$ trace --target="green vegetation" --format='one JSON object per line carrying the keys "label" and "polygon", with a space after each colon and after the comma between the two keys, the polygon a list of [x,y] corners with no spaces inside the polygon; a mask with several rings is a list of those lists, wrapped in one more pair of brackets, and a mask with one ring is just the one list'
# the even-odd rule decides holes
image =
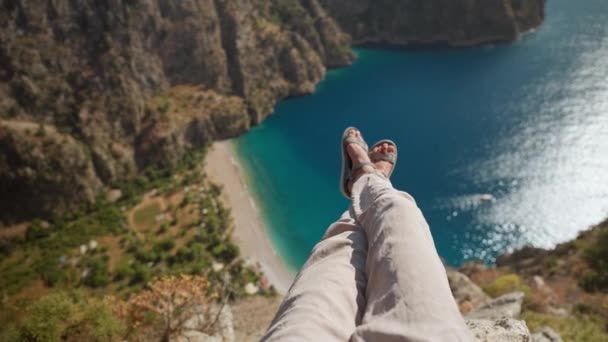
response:
{"label": "green vegetation", "polygon": [[497,278],[490,284],[482,287],[485,292],[492,297],[498,297],[505,294],[515,291],[522,291],[527,297],[530,292],[529,288],[522,280],[518,275],[514,274],[506,274],[508,275],[503,275]]}
{"label": "green vegetation", "polygon": [[116,340],[126,329],[103,302],[95,299],[87,299],[86,295],[77,292],[69,293],[60,291],[44,297],[27,308],[21,328],[13,328],[11,332],[12,336],[4,336],[10,340],[21,341],[59,341],[63,340],[76,341],[109,341]]}
{"label": "green vegetation", "polygon": [[161,213],[161,208],[158,202],[154,202],[147,205],[146,206],[135,211],[133,216],[134,222],[137,226],[143,228],[153,226],[156,222],[156,216]]}
{"label": "green vegetation", "polygon": [[301,30],[302,31],[306,31],[313,27],[312,19],[308,13],[297,0],[278,0],[273,2],[273,5],[271,9],[272,13],[271,12],[272,19],[275,23],[295,31]]}
{"label": "green vegetation", "polygon": [[107,260],[107,256],[103,256],[101,257],[92,257],[87,259],[83,263],[86,268],[87,274],[83,279],[83,283],[88,286],[94,288],[102,287],[106,285],[110,282],[110,275],[108,269]]}
{"label": "green vegetation", "polygon": [[608,341],[608,331],[606,330],[605,323],[600,318],[593,316],[577,314],[570,316],[563,317],[546,314],[537,313],[530,311],[524,311],[522,317],[526,322],[531,331],[535,331],[545,326],[549,326],[561,335],[563,341],[599,342]]}
{"label": "green vegetation", "polygon": [[[230,212],[220,201],[221,188],[207,181],[201,169],[203,153],[189,154],[180,164],[170,169],[150,169],[132,181],[115,184],[124,194],[118,202],[111,203],[100,197],[96,204],[46,222],[37,220],[32,221],[24,237],[2,248],[4,257],[0,262],[0,294],[5,298],[0,307],[0,326],[7,326],[21,316],[24,306],[17,297],[30,301],[50,290],[52,294],[77,289],[93,298],[110,293],[125,299],[146,287],[156,276],[189,274],[206,276],[213,287],[222,287],[229,298],[244,296],[244,286],[249,282],[259,282],[259,272],[248,267],[238,258],[239,250],[230,240],[231,219]],[[7,328],[1,337],[7,341],[11,335],[28,340],[60,340],[77,329],[84,339],[95,341],[103,322],[82,321],[88,312],[77,298],[70,295],[62,294],[47,298],[35,305],[13,330]],[[127,216],[147,192],[146,201],[153,200],[152,205],[145,205],[131,214],[136,227],[129,227]],[[38,323],[44,313],[57,318],[44,327]],[[214,271],[211,266],[215,263],[222,263],[222,271]],[[50,312],[50,302],[56,303],[57,312]],[[156,216],[162,213],[166,219],[157,223]],[[182,197],[189,199],[182,207],[179,202]],[[138,225],[147,225],[144,230],[138,229]]]}
{"label": "green vegetation", "polygon": [[592,292],[598,291],[603,292],[608,292],[608,229],[605,228],[600,231],[597,238],[585,251],[585,259],[592,270],[588,272],[581,281],[581,286],[586,290]]}

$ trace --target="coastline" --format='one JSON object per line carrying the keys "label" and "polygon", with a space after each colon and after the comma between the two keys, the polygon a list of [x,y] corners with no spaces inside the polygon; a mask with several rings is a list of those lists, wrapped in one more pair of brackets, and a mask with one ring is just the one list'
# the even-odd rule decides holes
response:
{"label": "coastline", "polygon": [[228,141],[214,142],[209,150],[205,160],[205,169],[207,174],[213,182],[223,186],[222,198],[231,210],[235,228],[233,234],[233,239],[240,249],[242,255],[245,259],[254,261],[260,264],[262,271],[269,281],[280,294],[285,294],[289,288],[295,276],[276,252],[268,235],[263,221],[255,204],[252,196],[245,182],[244,171],[239,163],[234,151],[232,142]]}

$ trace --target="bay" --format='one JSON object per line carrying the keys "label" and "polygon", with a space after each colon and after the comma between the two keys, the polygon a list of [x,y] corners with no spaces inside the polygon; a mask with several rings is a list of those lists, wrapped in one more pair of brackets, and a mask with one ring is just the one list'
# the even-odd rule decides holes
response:
{"label": "bay", "polygon": [[360,129],[370,144],[382,138],[394,139],[399,146],[400,160],[392,179],[395,186],[412,194],[428,220],[440,255],[450,264],[457,266],[468,260],[477,259],[492,263],[497,255],[528,244],[540,247],[549,247],[575,237],[578,232],[608,216],[608,2],[601,0],[570,1],[552,0],[547,2],[547,20],[538,30],[513,43],[462,49],[438,48],[416,49],[356,49],[358,59],[351,67],[330,71],[314,95],[286,100],[278,104],[274,114],[235,142],[238,153],[276,249],[293,269],[301,266],[330,223],[339,217],[349,204],[338,192],[340,160],[339,138],[344,128],[353,125]]}

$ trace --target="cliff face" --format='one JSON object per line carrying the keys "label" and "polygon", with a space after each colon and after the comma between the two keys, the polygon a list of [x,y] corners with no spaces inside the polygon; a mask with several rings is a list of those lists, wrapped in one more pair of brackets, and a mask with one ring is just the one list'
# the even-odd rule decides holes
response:
{"label": "cliff face", "polygon": [[[58,210],[69,210],[73,204],[92,202],[104,185],[132,176],[151,164],[172,165],[190,149],[216,139],[233,137],[244,132],[270,114],[275,103],[284,97],[309,94],[323,77],[327,67],[343,66],[352,62],[351,39],[340,27],[352,35],[356,43],[381,42],[396,44],[421,43],[444,43],[463,45],[490,41],[515,39],[521,32],[539,25],[543,17],[544,0],[179,0],[57,0],[41,1],[5,0],[0,5],[0,189],[8,189],[1,194],[0,224],[28,217],[47,216]],[[51,137],[38,133],[49,130]],[[78,186],[69,186],[74,179]]]}
{"label": "cliff face", "polygon": [[416,0],[319,0],[346,32],[352,35],[355,44],[394,44],[398,45],[417,44],[447,44],[457,46],[464,46],[490,42],[516,40],[520,34],[540,25],[544,18],[544,0],[428,0],[424,1]]}
{"label": "cliff face", "polygon": [[[285,97],[310,93],[324,74],[327,66],[347,65],[352,59],[348,38],[315,0],[188,0],[175,2],[159,0],[62,0],[40,1],[6,0],[0,6],[0,186],[3,190],[2,205],[0,221],[10,221],[27,216],[47,215],[58,209],[68,209],[72,203],[92,202],[102,185],[133,175],[151,163],[171,164],[191,148],[215,139],[236,136],[269,115],[275,102]],[[169,92],[177,93],[177,99],[166,99]],[[176,90],[169,90],[177,85],[192,85]],[[74,179],[79,186],[69,186]]]}

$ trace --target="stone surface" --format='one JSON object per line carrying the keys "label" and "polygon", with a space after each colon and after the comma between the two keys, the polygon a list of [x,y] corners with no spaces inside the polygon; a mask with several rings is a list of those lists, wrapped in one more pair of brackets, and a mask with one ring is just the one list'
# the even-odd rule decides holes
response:
{"label": "stone surface", "polygon": [[[0,6],[0,118],[0,188],[4,189],[0,199],[0,222],[10,224],[36,216],[47,217],[56,212],[66,212],[81,204],[93,202],[103,186],[132,177],[150,165],[172,165],[190,150],[217,139],[225,139],[241,134],[270,115],[276,102],[287,97],[309,94],[324,76],[326,68],[348,65],[355,57],[350,49],[351,35],[357,43],[376,42],[395,44],[440,43],[467,45],[499,40],[514,40],[523,32],[539,25],[544,17],[544,0],[194,0],[176,1],[154,0],[63,0],[41,1],[11,0]],[[66,146],[47,145],[41,135],[16,133],[13,127],[23,123],[54,128]]]}
{"label": "stone surface", "polygon": [[[0,220],[8,224],[35,216],[49,216],[93,201],[103,185],[134,176],[141,170],[152,164],[170,165],[190,150],[216,139],[225,139],[241,134],[270,114],[276,102],[286,97],[311,93],[324,75],[327,67],[348,65],[354,56],[349,47],[349,38],[315,0],[193,0],[181,1],[147,0],[119,1],[67,0],[39,1],[10,0],[0,6],[0,159],[0,188],[9,190],[2,192]],[[38,124],[59,133],[51,137],[56,141],[49,144],[38,131]],[[167,106],[168,92],[178,85],[190,85],[189,89],[178,89],[177,100]],[[35,126],[27,134],[14,128],[22,124]],[[179,110],[183,106],[194,110]]]}
{"label": "stone surface", "polygon": [[476,308],[480,307],[490,302],[490,297],[484,293],[482,289],[471,281],[467,276],[459,272],[449,269],[447,271],[448,280],[454,297],[459,306],[461,312],[465,314]]}
{"label": "stone surface", "polygon": [[272,321],[282,301],[282,296],[267,297],[257,296],[253,296],[240,300],[232,306],[234,315],[234,325],[236,341],[249,342],[259,341]]}
{"label": "stone surface", "polygon": [[540,330],[532,334],[532,342],[562,342],[561,336],[552,329],[548,327],[544,327]]}
{"label": "stone surface", "polygon": [[516,318],[520,316],[524,296],[524,292],[515,292],[506,294],[497,298],[466,315],[467,318],[497,319],[504,317],[511,318]]}
{"label": "stone surface", "polygon": [[208,309],[201,309],[193,313],[191,318],[186,321],[183,326],[184,328],[180,334],[171,339],[171,341],[178,342],[231,342],[235,341],[235,337],[232,311],[230,306],[218,304],[213,306]]}
{"label": "stone surface", "polygon": [[467,319],[466,323],[470,330],[475,340],[479,342],[531,342],[531,337],[529,331],[524,321],[517,320],[509,318],[502,318],[497,320],[479,319]]}
{"label": "stone surface", "polygon": [[320,0],[321,3],[337,21],[345,31],[352,35],[354,42],[360,44],[371,43],[404,45],[413,44],[446,44],[459,46],[501,41],[511,41],[516,39],[523,33],[540,25],[543,21],[545,0],[401,0]]}

